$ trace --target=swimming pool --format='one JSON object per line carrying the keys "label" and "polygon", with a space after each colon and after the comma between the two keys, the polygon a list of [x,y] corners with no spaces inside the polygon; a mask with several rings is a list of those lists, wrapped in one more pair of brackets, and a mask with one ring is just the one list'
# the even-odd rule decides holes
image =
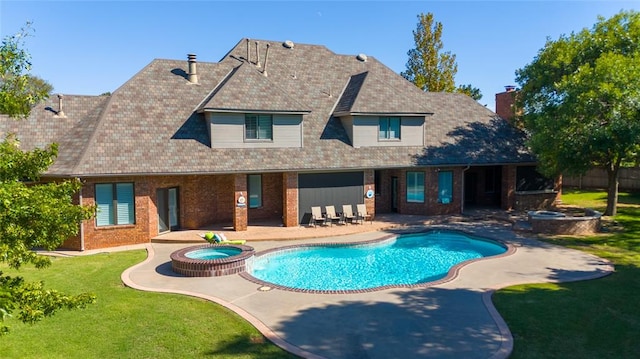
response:
{"label": "swimming pool", "polygon": [[402,235],[375,242],[343,244],[337,243],[317,245],[308,245],[283,248],[256,256],[247,263],[247,274],[263,284],[296,291],[339,292],[377,290],[389,287],[401,287],[418,285],[440,280],[446,277],[452,269],[461,263],[502,254],[508,251],[508,247],[498,242],[451,231],[431,231],[422,233]]}

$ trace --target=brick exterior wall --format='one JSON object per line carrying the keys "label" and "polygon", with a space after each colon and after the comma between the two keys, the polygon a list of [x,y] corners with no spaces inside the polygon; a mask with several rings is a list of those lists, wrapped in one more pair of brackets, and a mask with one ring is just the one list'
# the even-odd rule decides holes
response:
{"label": "brick exterior wall", "polygon": [[503,166],[502,171],[501,208],[504,210],[510,210],[514,208],[515,204],[515,200],[516,178],[517,175],[516,166]]}
{"label": "brick exterior wall", "polygon": [[366,207],[367,212],[371,217],[372,219],[375,218],[375,211],[376,207],[375,202],[376,200],[375,195],[371,198],[366,198],[366,192],[369,190],[375,190],[375,181],[374,170],[370,169],[364,171],[364,187],[363,200]]}
{"label": "brick exterior wall", "polygon": [[[233,211],[234,215],[233,220],[233,227],[235,231],[243,231],[247,230],[248,220],[248,209],[247,178],[245,174],[235,174],[234,178],[235,202],[236,204]],[[245,204],[241,205],[238,200],[242,197],[246,198],[245,199]]]}
{"label": "brick exterior wall", "polygon": [[296,172],[282,173],[282,192],[284,208],[283,221],[285,227],[295,227],[299,225],[298,220],[298,173]]}
{"label": "brick exterior wall", "polygon": [[170,188],[174,187],[178,189],[179,226],[184,229],[194,229],[201,228],[214,223],[229,223],[233,221],[235,204],[234,191],[235,175],[208,175],[194,176],[151,176],[95,178],[85,179],[82,191],[82,203],[86,206],[95,206],[95,183],[110,183],[133,182],[135,197],[135,224],[129,225],[101,226],[96,225],[95,219],[84,221],[82,225],[82,234],[84,238],[84,249],[80,235],[73,237],[63,243],[62,248],[77,250],[85,249],[87,250],[142,243],[148,243],[150,239],[158,235],[157,190],[163,188]]}
{"label": "brick exterior wall", "polygon": [[[95,219],[83,221],[82,226],[82,233],[84,237],[84,249],[79,238],[64,242],[61,247],[67,249],[81,250],[83,249],[87,250],[112,247],[140,243],[147,243],[149,240],[149,186],[147,181],[137,181],[132,177],[116,177],[106,179],[88,179],[84,180],[82,192],[82,204],[85,206],[95,206],[95,184],[102,183],[133,182],[136,196],[135,201],[135,224],[128,225],[108,226],[97,226]],[[156,232],[157,230],[157,219],[156,221]]]}
{"label": "brick exterior wall", "polygon": [[[391,211],[392,203],[392,177],[397,177],[398,181],[397,196],[397,212],[401,214],[424,215],[460,214],[461,210],[462,190],[461,192],[462,180],[462,168],[442,168],[433,168],[394,170],[386,170],[382,171],[380,176],[382,183],[380,187],[380,193],[376,198],[375,208],[380,213],[387,213]],[[425,201],[421,203],[406,202],[406,196],[407,190],[406,183],[407,171],[421,171],[425,173]],[[439,171],[453,171],[453,194],[451,203],[447,204],[438,203],[438,175]]]}

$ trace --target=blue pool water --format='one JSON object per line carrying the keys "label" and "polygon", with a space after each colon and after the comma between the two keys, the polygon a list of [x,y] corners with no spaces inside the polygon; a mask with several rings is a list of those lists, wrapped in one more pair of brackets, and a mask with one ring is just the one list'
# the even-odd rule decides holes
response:
{"label": "blue pool water", "polygon": [[299,247],[271,253],[254,258],[248,269],[249,274],[263,281],[291,288],[326,291],[337,290],[359,290],[391,285],[410,285],[433,281],[445,277],[453,266],[465,261],[504,253],[507,249],[498,243],[474,238],[455,232],[431,232],[418,234],[403,235],[394,239],[374,244],[360,244]]}
{"label": "blue pool water", "polygon": [[205,260],[226,258],[232,256],[237,255],[241,253],[241,249],[230,247],[223,247],[221,248],[208,248],[200,249],[188,252],[184,255],[188,258],[193,259],[200,259]]}

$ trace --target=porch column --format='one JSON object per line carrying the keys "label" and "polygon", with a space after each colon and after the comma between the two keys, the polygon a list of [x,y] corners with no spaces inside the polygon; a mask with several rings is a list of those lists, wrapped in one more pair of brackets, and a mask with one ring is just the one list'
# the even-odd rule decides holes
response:
{"label": "porch column", "polygon": [[[368,215],[369,213],[375,219],[375,177],[373,169],[368,169],[364,171],[364,191],[363,196]],[[370,191],[374,194],[369,198],[366,194]]]}
{"label": "porch column", "polygon": [[294,227],[299,225],[298,220],[298,212],[299,208],[298,195],[298,172],[288,172],[283,174],[283,207],[283,225],[286,227]]}
{"label": "porch column", "polygon": [[502,166],[502,183],[501,208],[504,210],[512,210],[515,206],[515,198],[516,182],[517,178],[516,166],[512,165],[507,166]]}
{"label": "porch column", "polygon": [[246,231],[248,223],[248,208],[247,177],[245,174],[235,174],[234,177],[234,205],[233,203],[234,212],[233,223],[235,231]]}

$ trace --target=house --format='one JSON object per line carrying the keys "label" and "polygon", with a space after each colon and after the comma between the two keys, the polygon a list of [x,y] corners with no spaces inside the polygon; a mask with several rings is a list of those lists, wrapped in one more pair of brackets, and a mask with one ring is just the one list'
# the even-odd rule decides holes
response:
{"label": "house", "polygon": [[524,148],[522,134],[492,112],[464,94],[425,93],[374,58],[366,55],[337,55],[324,46],[242,39],[218,63],[200,62],[190,53],[185,60],[154,60],[110,95],[94,96],[56,95],[34,108],[29,118],[18,122],[0,116],[0,134],[16,132],[24,149],[59,142],[59,157],[44,176],[48,179],[80,178],[84,184],[78,199],[83,205],[97,205],[97,218],[82,223],[79,237],[69,239],[63,246],[79,250],[148,242],[160,233],[181,229],[195,229],[217,223],[232,223],[236,231],[246,230],[248,224],[269,220],[281,221],[284,226],[306,225],[312,206],[365,203],[369,212],[432,215],[461,213],[467,206],[492,206],[506,209],[532,204],[555,194],[548,191],[515,191],[535,166],[535,158]]}

